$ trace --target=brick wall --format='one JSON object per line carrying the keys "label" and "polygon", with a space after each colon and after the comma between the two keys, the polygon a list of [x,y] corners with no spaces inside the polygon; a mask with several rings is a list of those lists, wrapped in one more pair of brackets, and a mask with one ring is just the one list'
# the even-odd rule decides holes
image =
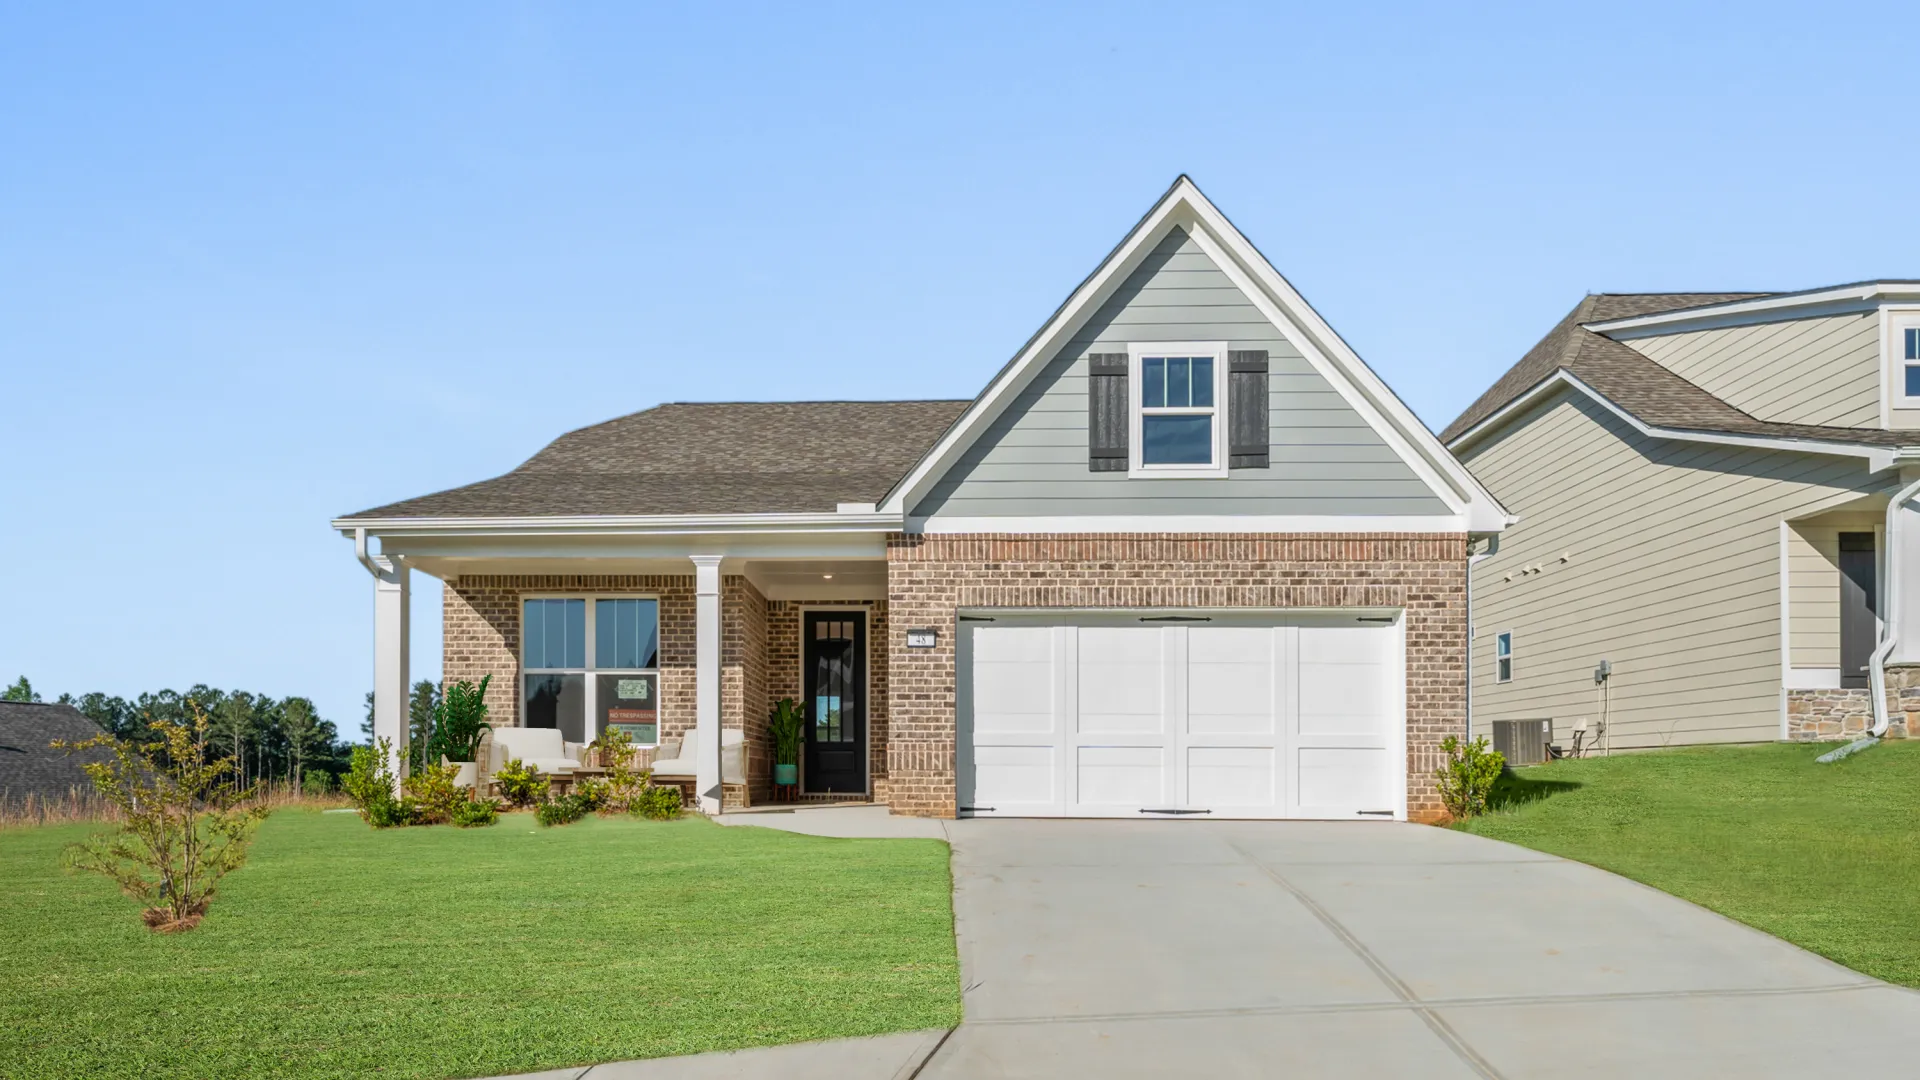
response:
{"label": "brick wall", "polygon": [[731,785],[722,793],[728,805],[763,803],[771,798],[771,752],[765,704],[768,696],[768,601],[744,576],[725,576],[722,583],[722,727],[744,730],[746,739],[746,786],[738,792]]}
{"label": "brick wall", "polygon": [[802,610],[855,609],[867,611],[868,655],[869,661],[867,707],[870,788],[874,802],[888,801],[889,669],[887,602],[882,600],[819,601],[769,601],[767,605],[767,711],[784,696],[804,703],[804,681],[800,632]]}
{"label": "brick wall", "polygon": [[[895,534],[889,538],[890,801],[895,813],[951,818],[955,812],[955,610],[962,607],[1207,608],[1394,607],[1406,610],[1408,797],[1410,817],[1431,821],[1442,811],[1431,777],[1439,762],[1438,742],[1465,724],[1465,534],[1312,536],[1054,535],[1015,536]],[[905,629],[938,627],[941,639],[934,649],[906,649]]]}

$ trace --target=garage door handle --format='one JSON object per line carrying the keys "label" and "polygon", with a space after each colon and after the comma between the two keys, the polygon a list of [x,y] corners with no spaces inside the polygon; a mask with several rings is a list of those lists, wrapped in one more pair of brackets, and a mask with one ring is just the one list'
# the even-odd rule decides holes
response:
{"label": "garage door handle", "polygon": [[1139,812],[1145,814],[1167,814],[1176,815],[1211,814],[1211,809],[1153,809],[1143,808]]}

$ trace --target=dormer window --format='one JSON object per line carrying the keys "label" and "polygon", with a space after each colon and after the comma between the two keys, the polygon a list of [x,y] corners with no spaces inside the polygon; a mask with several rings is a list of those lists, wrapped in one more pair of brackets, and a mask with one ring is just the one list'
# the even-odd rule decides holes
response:
{"label": "dormer window", "polygon": [[1901,327],[1902,341],[1904,392],[1909,398],[1920,398],[1920,327]]}
{"label": "dormer window", "polygon": [[1885,342],[1891,373],[1892,409],[1920,410],[1920,309],[1897,307],[1884,309]]}

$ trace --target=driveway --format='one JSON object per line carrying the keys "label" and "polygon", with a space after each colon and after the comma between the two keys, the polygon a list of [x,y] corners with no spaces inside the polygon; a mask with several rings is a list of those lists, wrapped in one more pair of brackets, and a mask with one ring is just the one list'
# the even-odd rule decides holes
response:
{"label": "driveway", "polygon": [[1383,823],[1282,823],[996,820],[950,822],[966,1020],[918,1071],[922,1078],[1108,1076],[1469,1077],[1913,1077],[1920,1057],[1920,994],[1880,983],[1682,901],[1590,867],[1450,830]]}

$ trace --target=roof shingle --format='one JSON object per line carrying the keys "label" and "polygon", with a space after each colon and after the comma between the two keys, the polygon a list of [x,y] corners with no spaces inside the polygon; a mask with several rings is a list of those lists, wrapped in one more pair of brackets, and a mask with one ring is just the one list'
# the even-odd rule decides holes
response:
{"label": "roof shingle", "polygon": [[565,434],[511,472],[496,478],[359,512],[342,520],[434,518],[833,512],[838,502],[877,502],[925,453],[970,402],[964,401],[870,401],[866,402],[676,403],[634,413]]}

